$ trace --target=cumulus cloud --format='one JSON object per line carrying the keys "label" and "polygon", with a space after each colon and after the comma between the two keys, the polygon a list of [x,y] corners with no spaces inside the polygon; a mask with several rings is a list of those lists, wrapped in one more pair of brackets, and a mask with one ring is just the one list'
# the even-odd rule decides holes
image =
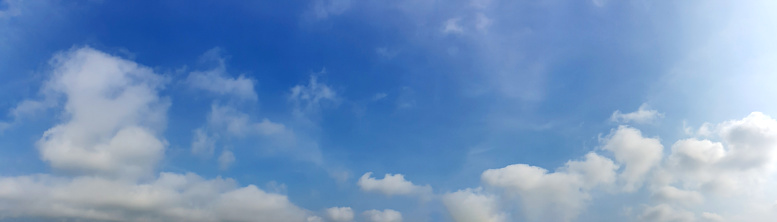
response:
{"label": "cumulus cloud", "polygon": [[150,69],[129,61],[108,55],[90,48],[79,48],[57,55],[51,62],[54,67],[51,78],[44,87],[49,91],[63,95],[66,100],[63,114],[66,118],[65,122],[47,130],[37,144],[43,159],[54,168],[74,173],[88,175],[102,175],[133,178],[150,175],[157,161],[162,158],[166,142],[156,135],[164,128],[166,111],[169,104],[166,99],[160,98],[157,94],[165,80]]}
{"label": "cumulus cloud", "polygon": [[[650,198],[628,197],[633,198],[625,207],[632,209],[641,209],[639,213],[625,215],[633,221],[767,221],[777,215],[775,201],[777,194],[770,187],[777,182],[773,176],[777,169],[777,120],[763,113],[755,112],[741,119],[726,121],[719,124],[706,124],[710,139],[689,138],[677,140],[671,147],[669,155],[664,155],[660,139],[644,137],[638,129],[620,125],[601,140],[601,150],[613,155],[615,161],[594,152],[587,153],[584,159],[570,161],[553,172],[539,167],[522,164],[514,164],[502,168],[485,170],[481,175],[481,180],[487,189],[466,189],[443,195],[441,199],[454,221],[497,221],[523,218],[527,221],[574,221],[587,204],[598,201],[593,195],[621,197],[630,192],[645,193]],[[511,215],[513,206],[519,206],[523,214]],[[621,189],[610,189],[613,185]]]}
{"label": "cumulus cloud", "polygon": [[363,212],[363,214],[368,222],[400,222],[403,220],[402,215],[400,212],[390,209],[386,209],[382,211],[381,211],[374,209]]}
{"label": "cumulus cloud", "polygon": [[521,201],[524,212],[530,221],[570,221],[578,215],[583,208],[586,201],[590,199],[589,191],[596,186],[611,183],[615,180],[615,171],[618,167],[610,160],[594,153],[588,153],[583,161],[569,161],[564,168],[552,173],[545,169],[524,164],[516,164],[498,169],[490,169],[483,172],[481,178],[484,183],[490,186],[504,189],[508,197],[518,197]]}
{"label": "cumulus cloud", "polygon": [[629,191],[633,191],[639,188],[644,180],[646,174],[658,164],[663,157],[663,146],[657,138],[644,138],[639,130],[625,126],[621,126],[611,132],[607,137],[603,139],[604,143],[602,149],[612,152],[618,162],[625,165],[623,172],[619,174],[624,183],[624,190]]}
{"label": "cumulus cloud", "polygon": [[479,188],[477,189],[469,189],[461,190],[443,195],[442,200],[443,203],[454,221],[459,222],[508,222],[508,215],[505,213],[500,211],[500,205],[495,195],[486,194],[481,191],[483,190]]}
{"label": "cumulus cloud", "polygon": [[234,77],[230,77],[226,70],[225,60],[220,56],[221,50],[217,48],[214,48],[205,53],[201,59],[207,61],[209,60],[217,63],[216,67],[210,70],[204,71],[195,71],[190,73],[185,82],[192,88],[208,91],[215,94],[233,96],[240,99],[252,101],[256,101],[258,97],[254,89],[254,80],[242,76]]}
{"label": "cumulus cloud", "polygon": [[664,117],[664,113],[660,113],[656,110],[649,109],[649,106],[646,104],[642,104],[637,111],[629,113],[623,113],[619,110],[616,110],[611,116],[609,121],[620,123],[640,123],[638,124],[652,123],[659,119]]}
{"label": "cumulus cloud", "polygon": [[398,195],[410,195],[412,194],[427,195],[431,194],[432,190],[431,186],[428,185],[424,186],[414,185],[412,182],[405,180],[404,175],[400,174],[385,174],[384,179],[371,178],[372,172],[369,172],[362,175],[356,184],[364,191],[371,192],[380,192],[387,196]]}
{"label": "cumulus cloud", "polygon": [[334,207],[326,209],[326,216],[330,221],[337,222],[348,222],[353,221],[354,217],[354,213],[352,209],[349,207]]}
{"label": "cumulus cloud", "polygon": [[195,174],[160,173],[156,177],[152,173],[163,155],[166,142],[158,136],[164,128],[166,110],[170,103],[156,93],[165,81],[151,70],[138,64],[85,47],[71,50],[57,55],[51,62],[53,69],[49,80],[44,87],[48,90],[62,95],[65,100],[63,111],[64,122],[46,131],[37,144],[42,158],[50,164],[52,168],[72,173],[74,177],[56,176],[45,174],[10,177],[0,177],[0,214],[3,218],[45,220],[150,221],[255,221],[257,217],[267,221],[306,221],[310,212],[294,205],[284,195],[268,193],[252,185],[241,187],[233,180],[219,178],[207,180]]}

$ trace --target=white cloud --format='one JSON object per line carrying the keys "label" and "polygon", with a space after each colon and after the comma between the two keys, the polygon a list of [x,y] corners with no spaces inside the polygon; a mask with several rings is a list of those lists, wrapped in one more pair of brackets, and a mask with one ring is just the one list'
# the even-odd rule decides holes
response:
{"label": "white cloud", "polygon": [[707,212],[703,212],[701,215],[702,221],[711,222],[722,222],[726,221],[725,218],[717,214]]}
{"label": "white cloud", "polygon": [[166,142],[158,136],[164,130],[168,102],[156,93],[166,80],[145,67],[86,47],[68,51],[55,56],[51,63],[53,67],[51,77],[43,89],[60,95],[65,99],[63,115],[64,122],[46,131],[37,144],[42,158],[58,171],[72,173],[75,177],[67,177],[44,174],[10,177],[0,177],[0,214],[3,219],[37,220],[114,221],[255,221],[258,217],[265,221],[306,221],[310,212],[293,205],[285,195],[268,193],[252,185],[240,187],[232,180],[219,178],[206,180],[194,174],[161,173],[157,176],[153,175],[154,168],[163,156]]}
{"label": "white cloud", "polygon": [[219,169],[224,170],[228,169],[235,161],[235,157],[233,153],[232,152],[228,150],[224,150],[218,159]]}
{"label": "white cloud", "polygon": [[611,183],[615,180],[615,171],[618,167],[610,160],[593,153],[589,153],[584,161],[571,161],[567,163],[565,168],[562,168],[556,172],[550,173],[545,169],[539,167],[522,164],[515,164],[499,169],[490,169],[483,172],[481,178],[485,184],[505,190],[508,196],[520,198],[524,212],[530,221],[570,221],[577,216],[584,207],[585,202],[590,199],[589,191],[596,186]]}
{"label": "white cloud", "polygon": [[630,123],[632,122],[641,124],[652,123],[659,119],[664,117],[664,113],[660,113],[656,110],[651,110],[647,104],[642,104],[637,111],[629,113],[623,113],[622,114],[620,110],[616,110],[610,117],[610,121],[620,123]]}
{"label": "white cloud", "polygon": [[458,24],[460,20],[460,18],[453,18],[446,20],[441,31],[446,34],[454,33],[459,34],[464,32],[464,29]]}
{"label": "white cloud", "polygon": [[201,59],[206,60],[212,60],[217,62],[217,66],[211,70],[203,71],[195,71],[190,73],[185,81],[191,87],[196,89],[205,90],[220,95],[227,95],[234,96],[240,99],[252,101],[256,101],[258,97],[254,89],[254,80],[245,77],[241,75],[235,78],[229,76],[226,70],[226,66],[224,60],[220,56],[220,51],[218,48],[214,48],[205,53]]}
{"label": "white cloud", "polygon": [[53,101],[49,100],[40,101],[32,100],[24,100],[15,107],[10,111],[10,115],[14,117],[15,119],[19,119],[25,116],[29,116],[46,109],[51,107],[55,105]]}
{"label": "white cloud", "polygon": [[657,165],[658,165],[662,158],[663,148],[658,138],[644,138],[639,130],[625,126],[619,126],[616,130],[612,131],[607,137],[603,139],[604,145],[601,149],[611,151],[614,155],[616,160],[625,165],[624,171],[620,173],[620,178],[625,182],[624,186],[624,190],[629,191],[634,191],[640,187],[647,173]]}
{"label": "white cloud", "polygon": [[317,164],[323,164],[323,157],[317,143],[303,136],[297,134],[283,124],[270,121],[269,119],[265,118],[260,121],[253,121],[249,115],[238,110],[231,106],[222,106],[217,104],[213,104],[208,119],[208,129],[212,132],[220,135],[224,134],[242,139],[249,138],[261,142],[258,148],[267,154],[283,153],[303,161],[308,161]]}
{"label": "white cloud", "polygon": [[648,207],[644,210],[642,214],[638,217],[640,221],[651,222],[688,222],[695,221],[695,215],[691,212],[675,209],[668,205],[662,204],[656,206]]}
{"label": "white cloud", "polygon": [[90,48],[79,48],[57,55],[51,62],[54,67],[52,76],[45,86],[46,90],[64,95],[66,101],[63,115],[67,121],[46,131],[37,144],[43,159],[54,168],[78,174],[119,176],[133,178],[149,175],[164,153],[165,141],[156,136],[164,127],[166,110],[170,103],[156,95],[164,79],[147,68],[132,62],[108,55]]}
{"label": "white cloud", "polygon": [[268,136],[292,136],[291,131],[287,130],[283,124],[273,122],[265,118],[258,122],[252,122],[248,114],[241,112],[230,106],[221,106],[214,103],[211,107],[211,111],[208,117],[208,122],[211,127],[225,130],[232,135],[242,137],[250,134]]}
{"label": "white cloud", "polygon": [[415,194],[427,196],[426,195],[431,195],[432,189],[429,185],[424,186],[414,185],[412,182],[405,180],[404,175],[400,174],[385,174],[383,179],[371,178],[372,172],[367,172],[358,180],[357,184],[363,191],[372,192],[380,192],[387,196],[398,195],[406,195]]}
{"label": "white cloud", "polygon": [[386,209],[382,211],[377,210],[373,209],[374,210],[369,210],[362,213],[366,217],[366,221],[371,222],[400,222],[403,220],[402,215],[400,212],[390,209]]}
{"label": "white cloud", "polygon": [[454,221],[459,222],[504,222],[508,221],[508,215],[505,213],[500,211],[500,205],[494,195],[484,194],[480,188],[476,189],[469,189],[461,190],[443,195],[442,201]]}
{"label": "white cloud", "polygon": [[353,221],[354,217],[354,213],[352,209],[349,207],[334,207],[326,209],[326,216],[330,221],[337,222],[348,222]]}
{"label": "white cloud", "polygon": [[[302,115],[316,113],[324,106],[329,105],[336,105],[339,103],[340,99],[335,91],[330,86],[318,82],[318,77],[315,75],[311,75],[307,85],[297,85],[291,88],[288,100],[295,106],[295,115]],[[325,73],[326,71],[322,69],[321,73]]]}
{"label": "white cloud", "polygon": [[118,221],[253,221],[257,218],[262,218],[266,221],[303,221],[307,212],[291,203],[283,195],[267,193],[251,185],[244,187],[237,187],[235,182],[230,179],[220,179],[206,180],[194,174],[161,173],[158,178],[147,183],[134,184],[123,180],[114,180],[87,176],[72,178],[65,178],[43,175],[0,178],[0,214],[20,218],[35,218]]}
{"label": "white cloud", "polygon": [[723,160],[725,165],[743,170],[763,168],[767,167],[772,168],[777,164],[777,121],[769,116],[759,112],[753,112],[742,120],[728,121],[723,123],[718,126],[719,134],[724,140],[728,146],[728,152],[726,156]]}
{"label": "white cloud", "polygon": [[671,186],[665,186],[653,192],[652,197],[655,200],[659,202],[670,203],[679,203],[688,206],[703,203],[704,198],[699,192],[686,190],[681,190],[675,187]]}

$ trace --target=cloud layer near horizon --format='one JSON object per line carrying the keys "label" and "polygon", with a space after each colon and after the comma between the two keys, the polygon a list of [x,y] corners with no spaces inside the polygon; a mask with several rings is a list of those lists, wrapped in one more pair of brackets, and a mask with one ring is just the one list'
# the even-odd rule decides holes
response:
{"label": "cloud layer near horizon", "polygon": [[[259,218],[266,221],[403,221],[403,214],[393,209],[370,209],[358,214],[348,206],[314,210],[304,209],[291,202],[286,195],[265,191],[254,185],[241,186],[237,181],[227,178],[206,179],[194,173],[173,173],[156,171],[168,145],[162,134],[166,127],[167,110],[172,101],[158,93],[171,80],[142,65],[83,46],[58,54],[52,60],[48,80],[41,90],[48,97],[41,101],[24,101],[20,105],[51,100],[63,100],[53,108],[61,109],[62,121],[45,132],[36,144],[42,160],[51,166],[53,173],[0,178],[0,220],[8,218],[61,219],[112,221],[253,221]],[[362,175],[355,184],[364,192],[379,192],[387,197],[404,195],[442,204],[453,221],[575,221],[587,212],[594,203],[636,193],[647,194],[621,209],[631,221],[766,221],[777,216],[777,193],[768,188],[775,185],[774,173],[777,168],[777,120],[762,113],[754,112],[744,118],[713,124],[704,124],[693,137],[678,140],[665,147],[659,137],[646,136],[637,128],[621,124],[602,138],[598,148],[553,170],[519,163],[483,171],[480,179],[483,186],[452,191],[434,191],[431,185],[418,185],[406,179],[404,174],[387,174],[381,179],[372,177],[371,171]],[[207,129],[237,137],[253,134],[264,136],[286,135],[286,140],[296,140],[284,125],[266,120],[254,121],[233,107],[213,104],[208,118]],[[312,78],[309,84],[292,87],[291,96],[297,115],[314,115],[320,100],[336,98],[333,91]],[[214,151],[208,133],[196,130],[191,152],[198,154],[212,155]],[[226,168],[236,157],[225,149],[218,159]],[[623,116],[643,116],[641,107],[636,114],[619,114]],[[239,93],[234,96],[241,97],[252,93]],[[218,94],[222,90],[204,89]]]}

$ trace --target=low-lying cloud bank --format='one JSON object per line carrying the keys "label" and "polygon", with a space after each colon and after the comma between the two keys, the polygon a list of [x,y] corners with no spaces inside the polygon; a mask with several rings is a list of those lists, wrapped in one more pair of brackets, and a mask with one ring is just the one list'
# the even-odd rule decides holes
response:
{"label": "low-lying cloud bank", "polygon": [[[482,173],[483,188],[461,190],[443,195],[443,200],[453,219],[458,221],[575,221],[588,206],[615,196],[641,192],[649,193],[649,198],[633,202],[622,209],[614,209],[615,213],[626,212],[632,221],[769,221],[777,217],[777,193],[768,188],[776,186],[775,173],[777,166],[777,120],[762,113],[754,112],[744,118],[716,124],[706,124],[699,130],[700,136],[676,141],[669,149],[665,149],[658,138],[645,137],[638,129],[623,125],[612,130],[609,135],[601,139],[600,149],[587,154],[580,160],[573,160],[553,172],[539,167],[517,164],[498,169],[489,169]],[[519,212],[508,206],[519,206]]]}

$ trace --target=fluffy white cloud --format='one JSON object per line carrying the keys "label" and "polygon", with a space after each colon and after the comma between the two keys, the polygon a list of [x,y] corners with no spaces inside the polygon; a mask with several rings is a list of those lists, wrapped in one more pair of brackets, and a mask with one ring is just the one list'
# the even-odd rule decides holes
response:
{"label": "fluffy white cloud", "polygon": [[369,210],[362,213],[366,217],[366,221],[371,222],[400,222],[403,220],[402,215],[400,212],[390,209],[386,209],[382,211],[381,211],[374,209],[373,210]]}
{"label": "fluffy white cloud", "polygon": [[620,173],[620,178],[625,182],[624,186],[624,190],[629,191],[633,191],[639,188],[645,179],[646,174],[658,164],[663,157],[663,146],[657,138],[644,138],[639,130],[625,126],[620,126],[609,135],[603,139],[604,145],[601,149],[611,151],[614,155],[616,160],[625,165],[624,171]]}
{"label": "fluffy white cloud", "polygon": [[728,146],[728,152],[722,161],[729,166],[740,170],[744,170],[766,168],[774,168],[777,163],[777,121],[769,116],[759,112],[755,112],[740,120],[728,121],[723,123],[718,126],[719,134]]}
{"label": "fluffy white cloud", "polygon": [[651,123],[661,118],[663,118],[664,114],[660,113],[656,110],[650,110],[647,104],[642,104],[637,111],[629,113],[623,113],[622,114],[620,110],[616,110],[610,117],[610,121],[614,122],[625,123],[629,123],[631,122],[644,124],[645,123]]}
{"label": "fluffy white cloud", "polygon": [[516,164],[498,169],[490,169],[483,172],[481,178],[485,184],[505,190],[509,197],[519,197],[521,201],[524,212],[530,221],[570,221],[577,216],[584,207],[585,201],[590,199],[589,191],[596,186],[611,183],[615,180],[615,171],[618,167],[610,160],[590,152],[583,161],[569,161],[566,166],[553,173],[548,173],[548,170],[539,167],[522,164]]}
{"label": "fluffy white cloud", "polygon": [[157,91],[164,82],[164,78],[156,74],[150,69],[129,61],[108,55],[90,48],[79,48],[58,55],[50,62],[54,66],[51,78],[46,84],[44,90],[63,95],[66,100],[63,115],[67,121],[46,131],[37,144],[43,159],[57,169],[79,174],[135,178],[151,174],[155,165],[162,157],[166,142],[156,136],[164,128],[166,111],[170,102],[157,96]]}
{"label": "fluffy white cloud", "polygon": [[245,77],[241,75],[235,78],[229,76],[226,70],[226,66],[224,60],[220,55],[220,49],[214,48],[205,53],[201,59],[204,60],[211,60],[217,62],[217,66],[211,70],[203,71],[195,71],[190,73],[185,81],[192,88],[204,90],[217,94],[234,96],[240,99],[252,101],[256,101],[258,97],[254,89],[254,80]]}
{"label": "fluffy white cloud", "polygon": [[330,221],[337,222],[348,222],[353,221],[354,217],[354,213],[352,209],[349,207],[334,207],[326,209],[326,216]]}
{"label": "fluffy white cloud", "polygon": [[369,172],[362,175],[356,184],[364,191],[371,192],[380,192],[387,196],[398,195],[407,195],[414,194],[426,196],[432,194],[432,188],[428,185],[424,186],[414,185],[412,182],[405,180],[404,175],[400,174],[385,174],[384,179],[371,178],[372,172]]}
{"label": "fluffy white cloud", "polygon": [[443,195],[442,199],[443,203],[454,221],[459,222],[504,222],[508,221],[508,217],[506,213],[500,211],[500,205],[497,200],[496,196],[482,193],[482,189],[478,188],[479,189],[469,189],[461,190]]}
{"label": "fluffy white cloud", "polygon": [[[294,205],[284,195],[268,193],[252,185],[240,187],[232,180],[219,178],[207,180],[191,173],[186,174],[164,173],[154,176],[154,168],[163,156],[166,142],[159,136],[165,127],[166,113],[169,102],[157,93],[166,80],[149,69],[138,64],[85,47],[58,54],[52,61],[53,71],[43,90],[65,99],[63,113],[64,122],[46,131],[37,144],[42,158],[58,171],[76,175],[71,177],[42,174],[0,178],[0,219],[40,220],[111,221],[255,221],[258,217],[265,221],[304,221],[311,216],[309,212]],[[225,151],[221,158],[234,162],[234,156]],[[212,152],[211,148],[204,145],[203,152]]]}

